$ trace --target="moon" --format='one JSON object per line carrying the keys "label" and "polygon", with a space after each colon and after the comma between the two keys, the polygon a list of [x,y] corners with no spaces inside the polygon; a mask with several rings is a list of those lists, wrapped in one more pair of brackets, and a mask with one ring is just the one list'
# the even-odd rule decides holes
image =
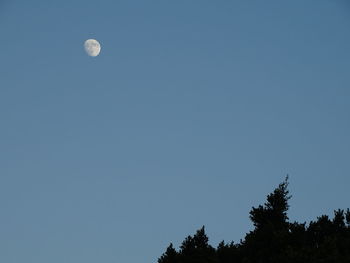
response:
{"label": "moon", "polygon": [[93,39],[87,39],[84,44],[84,48],[86,52],[89,56],[94,57],[98,56],[101,50],[101,46],[99,42],[97,40]]}

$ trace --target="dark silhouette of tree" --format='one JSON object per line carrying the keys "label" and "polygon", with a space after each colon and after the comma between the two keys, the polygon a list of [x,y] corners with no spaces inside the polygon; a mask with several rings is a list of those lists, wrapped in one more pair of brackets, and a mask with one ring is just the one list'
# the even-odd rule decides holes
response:
{"label": "dark silhouette of tree", "polygon": [[210,245],[204,226],[198,230],[194,236],[188,236],[182,243],[178,252],[171,243],[165,253],[158,259],[158,263],[334,263],[350,263],[350,209],[345,211],[340,209],[334,211],[334,217],[330,218],[326,215],[322,215],[315,221],[311,221],[307,226],[307,223],[290,222],[287,213],[289,206],[288,202],[291,197],[288,190],[288,176],[272,193],[268,195],[266,203],[255,208],[253,207],[249,214],[254,227],[237,245],[233,242],[227,243],[223,241],[215,248]]}
{"label": "dark silhouette of tree", "polygon": [[173,244],[171,242],[170,244],[166,250],[166,251],[158,260],[159,263],[177,263],[178,261],[178,255],[177,251],[173,248]]}
{"label": "dark silhouette of tree", "polygon": [[180,257],[179,262],[184,263],[216,263],[216,253],[215,249],[208,244],[208,238],[206,234],[205,235],[205,230],[204,226],[198,230],[194,236],[188,236],[183,242],[180,247]]}
{"label": "dark silhouette of tree", "polygon": [[221,263],[240,262],[239,259],[239,254],[238,245],[235,245],[234,242],[227,244],[223,241],[221,242],[220,242],[217,248],[217,261]]}
{"label": "dark silhouette of tree", "polygon": [[288,175],[284,182],[279,185],[272,193],[267,196],[267,201],[264,206],[261,205],[256,208],[252,208],[250,212],[250,218],[256,228],[259,229],[266,227],[280,228],[284,228],[288,225],[287,220],[288,220],[287,211],[289,207],[288,201],[291,197],[289,196],[288,185]]}
{"label": "dark silhouette of tree", "polygon": [[267,196],[267,201],[263,206],[261,205],[256,208],[253,207],[250,213],[250,218],[256,228],[245,236],[244,249],[247,256],[245,257],[252,262],[280,262],[284,256],[282,252],[286,249],[289,232],[289,226],[287,212],[289,207],[288,202],[290,198],[288,189],[288,177],[286,177],[285,181],[278,186],[273,192]]}

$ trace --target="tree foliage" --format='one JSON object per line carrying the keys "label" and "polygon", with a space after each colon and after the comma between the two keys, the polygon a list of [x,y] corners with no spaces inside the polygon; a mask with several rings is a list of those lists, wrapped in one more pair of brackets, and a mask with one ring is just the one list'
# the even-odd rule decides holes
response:
{"label": "tree foliage", "polygon": [[204,226],[197,231],[194,236],[188,236],[182,243],[178,252],[171,243],[165,253],[158,259],[158,263],[293,263],[341,263],[350,262],[350,210],[335,209],[333,219],[326,215],[322,215],[307,225],[306,223],[290,222],[287,213],[289,206],[288,202],[291,197],[288,190],[288,176],[272,193],[268,195],[266,203],[257,207],[253,207],[250,213],[250,218],[255,228],[244,237],[237,245],[233,242],[227,243],[223,241],[215,248],[209,245]]}

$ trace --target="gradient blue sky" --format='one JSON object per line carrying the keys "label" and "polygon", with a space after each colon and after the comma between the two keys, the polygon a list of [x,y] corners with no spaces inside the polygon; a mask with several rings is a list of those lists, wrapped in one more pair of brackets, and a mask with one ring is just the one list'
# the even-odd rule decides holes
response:
{"label": "gradient blue sky", "polygon": [[[241,1],[105,1],[39,1],[7,1],[0,2],[0,220],[0,263],[96,263],[130,263],[155,262],[171,241],[177,245],[189,234],[205,224],[212,244],[216,245],[222,239],[239,241],[252,227],[247,215],[251,207],[263,203],[266,195],[289,174],[292,195],[290,219],[302,221],[309,220],[324,213],[331,214],[333,209],[349,207],[350,158],[350,4],[345,0]],[[84,53],[83,43],[87,38],[97,38],[102,44],[101,55],[93,59]]]}

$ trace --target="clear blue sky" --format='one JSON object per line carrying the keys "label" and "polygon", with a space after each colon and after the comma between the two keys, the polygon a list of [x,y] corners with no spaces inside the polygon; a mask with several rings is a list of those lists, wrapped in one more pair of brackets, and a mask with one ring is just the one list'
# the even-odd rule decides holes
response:
{"label": "clear blue sky", "polygon": [[[187,0],[169,1],[82,1],[23,1],[0,1],[0,263],[96,263],[130,263],[155,262],[171,241],[177,246],[186,236],[205,224],[212,245],[216,245],[221,239],[239,241],[252,226],[247,215],[251,207],[263,203],[267,194],[289,174],[292,195],[290,214],[291,220],[306,221],[324,213],[331,214],[333,209],[349,207],[350,163],[350,5],[346,0],[238,1]],[[84,54],[83,43],[89,37],[101,41],[102,49],[100,56],[92,58]]]}

